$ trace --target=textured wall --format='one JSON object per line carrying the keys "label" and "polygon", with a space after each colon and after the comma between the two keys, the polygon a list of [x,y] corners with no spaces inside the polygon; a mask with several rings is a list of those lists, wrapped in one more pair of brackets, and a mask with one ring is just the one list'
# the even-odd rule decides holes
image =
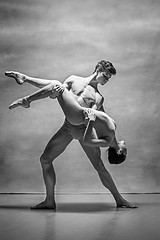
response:
{"label": "textured wall", "polygon": [[[8,107],[11,102],[17,98],[33,92],[36,88],[28,85],[18,86],[15,81],[4,76],[5,70],[17,70],[33,76],[63,80],[71,74],[86,76],[92,72],[97,61],[102,59],[111,60],[117,69],[117,75],[105,86],[100,86],[100,90],[105,98],[104,106],[107,112],[116,120],[118,127],[118,137],[126,140],[128,148],[128,157],[126,162],[119,166],[110,166],[107,161],[104,148],[101,153],[106,166],[110,171],[120,191],[125,192],[147,192],[160,191],[160,163],[159,158],[160,128],[159,124],[160,120],[159,108],[160,98],[159,94],[160,88],[159,80],[160,66],[160,5],[159,0],[121,0],[87,0],[83,1],[75,0],[26,0],[0,0],[0,7],[0,192],[18,192],[43,191],[44,189],[39,161],[39,157],[52,134],[56,132],[63,122],[64,116],[57,102],[48,99],[33,103],[31,108],[27,110],[20,108],[9,112]],[[105,191],[92,167],[78,143],[75,140],[55,162],[57,174],[57,191]]]}

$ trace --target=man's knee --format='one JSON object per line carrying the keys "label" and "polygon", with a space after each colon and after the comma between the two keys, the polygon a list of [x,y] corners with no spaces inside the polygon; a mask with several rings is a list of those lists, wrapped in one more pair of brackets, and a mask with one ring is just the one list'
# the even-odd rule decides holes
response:
{"label": "man's knee", "polygon": [[42,166],[46,166],[51,164],[53,160],[53,159],[50,158],[45,156],[42,154],[42,156],[40,158],[40,162]]}

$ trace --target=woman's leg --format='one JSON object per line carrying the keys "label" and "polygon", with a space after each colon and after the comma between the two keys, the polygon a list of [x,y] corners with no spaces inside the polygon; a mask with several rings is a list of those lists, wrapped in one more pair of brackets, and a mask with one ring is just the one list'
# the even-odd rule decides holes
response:
{"label": "woman's leg", "polygon": [[[52,98],[57,98],[62,109],[65,115],[70,123],[76,125],[83,124],[85,120],[85,118],[83,112],[84,109],[78,104],[70,92],[65,88],[64,88],[62,83],[56,80],[53,80],[52,83],[51,83],[35,92],[23,98],[17,100],[12,103],[9,108],[12,109],[17,107],[20,106],[27,108],[31,107],[30,106],[30,103],[34,101],[49,97]],[[57,87],[64,89],[62,93],[59,93],[56,88]]]}
{"label": "woman's leg", "polygon": [[11,77],[15,79],[17,83],[21,85],[25,82],[32,84],[34,86],[39,87],[37,88],[42,88],[52,83],[53,80],[44,79],[31,77],[22,73],[18,72],[10,71],[6,71],[5,74],[7,77]]}
{"label": "woman's leg", "polygon": [[[52,98],[56,98],[57,97],[59,103],[66,117],[71,124],[76,125],[84,124],[85,119],[83,111],[84,111],[84,107],[83,109],[77,102],[69,91],[65,88],[64,88],[62,83],[56,80],[55,79],[52,83],[46,86],[25,98],[29,103],[29,104],[33,101],[48,97]],[[60,94],[57,90],[57,88],[61,89],[61,93]]]}
{"label": "woman's leg", "polygon": [[76,125],[84,124],[85,123],[84,108],[80,106],[76,100],[74,98],[70,92],[65,88],[62,94],[60,94],[57,98],[60,105],[67,119],[71,124]]}
{"label": "woman's leg", "polygon": [[34,86],[39,87],[37,88],[42,88],[50,84],[52,84],[52,83],[54,80],[45,79],[35,78],[27,76],[26,79],[25,83],[26,82],[32,84]]}
{"label": "woman's leg", "polygon": [[17,107],[20,106],[27,108],[29,108],[30,107],[30,103],[34,101],[49,97],[54,98],[55,98],[60,94],[53,89],[59,84],[62,84],[59,81],[55,80],[53,80],[52,83],[51,83],[35,92],[29,95],[15,101],[9,106],[9,109],[12,109]]}

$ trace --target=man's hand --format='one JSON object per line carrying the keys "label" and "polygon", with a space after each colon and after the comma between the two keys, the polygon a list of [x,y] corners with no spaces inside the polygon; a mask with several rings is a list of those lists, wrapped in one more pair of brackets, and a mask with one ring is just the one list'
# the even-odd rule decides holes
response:
{"label": "man's hand", "polygon": [[62,94],[65,88],[63,85],[61,86],[58,85],[56,86],[52,89],[52,94],[51,92],[50,98],[54,99],[58,96],[60,95],[58,94]]}
{"label": "man's hand", "polygon": [[96,120],[96,116],[92,110],[91,109],[87,109],[87,107],[84,111],[85,119],[91,121],[95,121]]}
{"label": "man's hand", "polygon": [[65,89],[65,87],[63,85],[61,86],[58,85],[53,88],[54,91],[60,93],[58,94],[62,94]]}

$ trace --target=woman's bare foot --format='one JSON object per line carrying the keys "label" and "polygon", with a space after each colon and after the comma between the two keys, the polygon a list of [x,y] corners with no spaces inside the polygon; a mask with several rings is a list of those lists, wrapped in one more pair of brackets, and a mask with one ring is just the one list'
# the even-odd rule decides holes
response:
{"label": "woman's bare foot", "polygon": [[49,209],[56,210],[56,204],[54,202],[50,202],[44,201],[45,202],[41,202],[41,203],[36,205],[30,208],[34,210],[38,210],[43,209],[41,210],[45,209]]}
{"label": "woman's bare foot", "polygon": [[131,203],[124,199],[119,203],[117,203],[117,208],[133,208],[131,209],[139,208],[137,206]]}
{"label": "woman's bare foot", "polygon": [[29,108],[30,107],[30,103],[26,100],[28,99],[23,98],[21,99],[19,99],[13,102],[9,107],[10,110],[15,108],[19,106],[26,108]]}
{"label": "woman's bare foot", "polygon": [[26,78],[26,75],[23,74],[18,72],[10,71],[6,71],[5,74],[7,77],[11,77],[15,79],[17,83],[21,85],[25,82]]}

